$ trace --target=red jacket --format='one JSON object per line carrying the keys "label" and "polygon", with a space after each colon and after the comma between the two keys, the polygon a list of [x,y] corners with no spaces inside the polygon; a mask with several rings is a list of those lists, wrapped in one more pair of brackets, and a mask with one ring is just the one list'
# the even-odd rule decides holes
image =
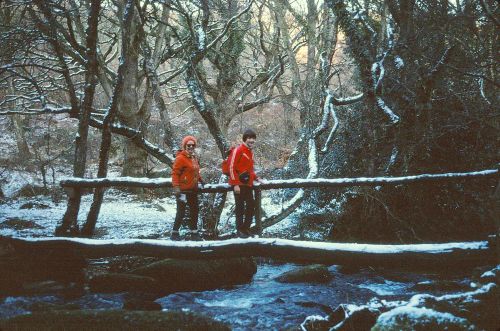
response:
{"label": "red jacket", "polygon": [[[229,184],[235,186],[233,185],[238,185],[253,186],[253,181],[258,178],[254,171],[254,166],[253,153],[245,144],[241,144],[234,149],[228,161],[229,165]],[[249,179],[247,183],[243,183],[240,179],[240,175],[244,173],[248,173]]]}
{"label": "red jacket", "polygon": [[183,191],[190,191],[197,190],[198,186],[198,182],[203,182],[200,173],[200,167],[198,161],[195,156],[191,156],[184,150],[177,152],[172,171],[172,183],[173,187],[179,187]]}

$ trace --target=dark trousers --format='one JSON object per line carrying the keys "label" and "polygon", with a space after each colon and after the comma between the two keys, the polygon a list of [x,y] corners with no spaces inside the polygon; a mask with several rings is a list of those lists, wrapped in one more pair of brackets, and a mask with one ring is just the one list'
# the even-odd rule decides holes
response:
{"label": "dark trousers", "polygon": [[[173,228],[174,232],[179,230],[186,212],[186,206],[189,206],[190,221],[189,226],[190,230],[197,230],[198,217],[199,211],[198,201],[198,197],[197,193],[191,192],[182,192],[180,195],[176,196],[177,210],[174,224]],[[182,195],[186,195],[186,201],[181,200]]]}
{"label": "dark trousers", "polygon": [[255,207],[255,201],[254,192],[252,188],[247,186],[240,185],[240,194],[234,193],[234,186],[233,190],[235,201],[236,227],[238,231],[244,230],[247,231],[249,230],[252,223],[252,219],[254,215]]}

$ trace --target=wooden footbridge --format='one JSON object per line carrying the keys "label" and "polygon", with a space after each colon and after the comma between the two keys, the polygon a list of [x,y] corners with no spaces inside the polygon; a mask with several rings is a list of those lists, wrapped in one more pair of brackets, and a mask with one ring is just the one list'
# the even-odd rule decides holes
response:
{"label": "wooden footbridge", "polygon": [[[92,258],[119,255],[138,255],[192,259],[206,259],[240,257],[262,257],[273,258],[285,261],[315,263],[402,267],[415,268],[419,266],[435,266],[439,268],[462,267],[469,265],[484,265],[500,263],[498,236],[483,241],[463,243],[420,244],[416,245],[385,245],[312,242],[267,238],[233,239],[197,242],[193,241],[176,242],[168,240],[149,240],[127,239],[103,240],[56,237],[23,239],[0,237],[0,242],[22,250],[40,251],[53,249],[60,250],[74,250]],[[474,178],[489,178],[499,180],[499,168],[479,171],[460,173],[427,174],[399,177],[312,179],[270,180],[254,187],[258,206],[256,216],[257,230],[262,231],[261,208],[261,194],[263,190],[293,188],[336,188],[352,186],[368,186],[391,185],[416,182],[461,181]],[[81,195],[89,189],[103,189],[111,187],[158,188],[168,188],[172,186],[170,179],[155,179],[121,177],[92,179],[72,178],[62,180],[60,184],[67,192],[70,198],[80,199]],[[200,188],[199,193],[217,193],[230,191],[231,187],[226,184],[210,184]],[[500,184],[495,194],[500,197]]]}
{"label": "wooden footbridge", "polygon": [[[308,179],[270,180],[263,183],[257,183],[254,187],[256,202],[256,211],[255,215],[257,232],[261,234],[263,228],[261,199],[263,190],[298,188],[304,189],[311,188],[339,188],[355,186],[371,186],[394,185],[419,182],[443,182],[462,181],[475,178],[500,178],[500,169],[489,169],[480,171],[456,173],[426,174],[397,177],[369,177],[347,178],[324,179],[320,178]],[[61,181],[60,184],[66,191],[70,199],[79,199],[82,194],[90,189],[117,187],[138,188],[148,188],[150,189],[161,188],[167,189],[172,187],[171,179],[156,179],[129,177],[117,177],[115,178],[98,178],[94,179],[72,178],[68,178]],[[199,188],[199,193],[219,193],[228,192],[232,190],[231,186],[227,184],[208,184]],[[264,224],[265,228],[273,224]],[[500,191],[500,185],[496,190]]]}

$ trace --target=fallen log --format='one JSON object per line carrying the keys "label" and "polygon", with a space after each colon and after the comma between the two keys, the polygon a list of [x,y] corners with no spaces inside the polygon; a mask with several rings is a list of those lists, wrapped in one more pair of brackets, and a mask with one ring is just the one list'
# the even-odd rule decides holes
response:
{"label": "fallen log", "polygon": [[455,243],[396,245],[315,242],[268,238],[233,239],[220,241],[204,241],[200,242],[188,241],[181,242],[166,240],[138,239],[121,239],[105,240],[55,237],[37,238],[22,238],[0,237],[0,247],[6,245],[17,251],[29,251],[36,253],[45,250],[74,250],[89,258],[97,258],[121,255],[134,255],[186,259],[208,259],[242,257],[262,257],[297,263],[319,263],[328,265],[375,266],[416,269],[421,268],[431,268],[444,269],[452,267],[463,267],[496,264],[500,261],[493,244],[486,241]]}

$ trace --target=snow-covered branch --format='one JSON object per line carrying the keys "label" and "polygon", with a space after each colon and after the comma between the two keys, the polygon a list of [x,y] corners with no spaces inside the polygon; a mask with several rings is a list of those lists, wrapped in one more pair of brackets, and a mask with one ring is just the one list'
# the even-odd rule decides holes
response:
{"label": "snow-covered branch", "polygon": [[338,127],[339,122],[334,108],[333,105],[330,105],[329,107],[331,116],[333,121],[333,124],[328,137],[325,143],[323,148],[322,148],[321,152],[326,153],[326,152],[331,144],[331,143],[333,140],[334,133],[335,133]]}
{"label": "snow-covered branch", "polygon": [[394,113],[391,108],[387,106],[387,105],[381,97],[377,96],[376,98],[376,102],[379,108],[384,111],[389,118],[390,118],[392,123],[394,124],[398,123],[400,119],[399,116]]}
{"label": "snow-covered branch", "polygon": [[394,146],[392,150],[392,152],[389,161],[385,170],[386,173],[388,173],[390,169],[395,162],[399,151],[398,150],[396,146]]}
{"label": "snow-covered branch", "polygon": [[484,90],[484,80],[485,79],[481,78],[479,80],[480,93],[483,99],[490,105],[491,105],[491,103],[488,98],[487,98],[485,93]]}
{"label": "snow-covered branch", "polygon": [[[328,120],[331,115],[333,124],[328,137],[323,148],[322,148],[321,152],[325,153],[327,151],[330,144],[333,139],[333,136],[336,131],[338,127],[338,119],[335,110],[334,105],[336,105],[338,99],[336,99],[328,88],[326,92],[327,95],[324,103],[323,110],[323,115],[321,123],[314,131],[314,136],[317,137],[325,130],[327,129],[328,125]],[[355,97],[350,98],[351,102],[356,102],[362,98],[362,94]]]}
{"label": "snow-covered branch", "polygon": [[429,80],[434,78],[434,77],[441,69],[446,63],[448,60],[450,56],[451,51],[453,47],[448,47],[443,53],[439,60],[430,71],[427,75],[427,79]]}
{"label": "snow-covered branch", "polygon": [[278,57],[279,63],[271,69],[264,73],[258,75],[252,80],[245,85],[240,94],[239,99],[241,100],[251,92],[256,90],[260,85],[266,84],[266,88],[268,91],[266,95],[254,101],[245,103],[237,109],[236,114],[242,113],[252,109],[271,100],[273,89],[279,77],[281,77],[284,72],[284,65],[282,57]]}
{"label": "snow-covered branch", "polygon": [[[134,142],[134,144],[140,148],[144,149],[147,153],[168,165],[171,166],[173,165],[173,158],[169,153],[148,141],[144,138],[140,131],[130,128],[126,126],[114,123],[111,127],[112,132],[121,135],[130,139]],[[93,127],[97,128],[102,129],[103,125],[102,121],[100,121],[94,118],[91,118],[89,124]]]}
{"label": "snow-covered branch", "polygon": [[346,105],[347,105],[361,101],[365,95],[362,93],[359,94],[351,97],[341,98],[337,98],[333,97],[333,104],[337,106]]}
{"label": "snow-covered branch", "polygon": [[15,110],[12,110],[0,111],[0,115],[12,115],[16,114],[25,115],[31,115],[52,114],[56,114],[69,113],[73,109],[70,107],[57,107],[45,106],[44,108],[38,109]]}
{"label": "snow-covered branch", "polygon": [[310,139],[309,142],[309,153],[308,158],[309,172],[307,177],[308,179],[315,178],[318,176],[319,167],[318,166],[318,159],[317,148],[316,143],[314,139]]}
{"label": "snow-covered branch", "polygon": [[296,188],[319,187],[338,187],[361,186],[374,186],[388,184],[393,185],[398,184],[427,181],[459,181],[468,178],[485,177],[500,178],[499,169],[489,169],[487,170],[457,173],[424,174],[408,176],[390,177],[368,177],[346,178],[340,178],[330,179],[324,178],[302,179],[276,180],[267,181],[265,184],[260,184],[260,189],[285,188]]}
{"label": "snow-covered branch", "polygon": [[[198,46],[196,52],[191,56],[190,60],[179,68],[166,78],[162,80],[159,84],[161,86],[166,84],[190,67],[194,66],[200,62],[204,58],[208,51],[216,45],[227,33],[236,20],[249,11],[253,3],[253,0],[251,0],[245,8],[237,14],[232,17],[228,20],[220,33],[209,43],[205,47],[206,39],[203,39],[204,46],[200,48],[200,40],[196,43]],[[197,29],[196,38],[200,39],[199,31]],[[205,33],[203,37],[208,37]]]}
{"label": "snow-covered branch", "polygon": [[267,103],[271,98],[271,96],[270,95],[266,95],[266,96],[248,103],[246,103],[241,106],[237,108],[236,114],[239,114],[250,110],[260,105]]}
{"label": "snow-covered branch", "polygon": [[385,76],[385,72],[384,61],[388,54],[394,47],[393,38],[393,30],[391,25],[389,21],[385,24],[387,24],[387,30],[386,28],[388,43],[387,50],[384,52],[379,61],[373,63],[371,70],[372,74],[373,85],[373,89],[377,106],[388,116],[393,124],[399,123],[400,119],[392,110],[386,103],[381,96],[382,82]]}
{"label": "snow-covered branch", "polygon": [[[295,195],[292,199],[291,198],[278,214],[272,215],[268,217],[262,221],[262,228],[266,228],[276,224],[283,220],[294,211],[301,205],[304,199],[305,195],[304,189],[301,188]],[[318,158],[316,144],[314,138],[309,139],[308,158],[309,172],[306,180],[311,179],[317,177],[318,173]],[[269,181],[264,184],[260,184],[261,189],[266,189],[268,184],[272,184],[276,181]]]}
{"label": "snow-covered branch", "polygon": [[322,118],[321,122],[315,130],[314,129],[313,136],[314,138],[318,138],[321,134],[323,132],[327,129],[328,125],[328,121],[330,114],[330,109],[332,106],[332,97],[331,92],[327,90],[327,95],[324,104],[322,112]]}

